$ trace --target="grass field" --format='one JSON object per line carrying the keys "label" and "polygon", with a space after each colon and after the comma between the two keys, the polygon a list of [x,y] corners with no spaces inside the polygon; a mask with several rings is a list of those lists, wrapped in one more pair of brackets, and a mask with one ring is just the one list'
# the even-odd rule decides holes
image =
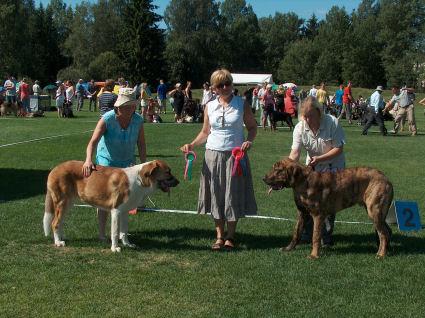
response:
{"label": "grass field", "polygon": [[[290,221],[259,219],[244,219],[239,223],[237,241],[240,247],[233,253],[212,253],[210,247],[214,240],[213,224],[209,216],[155,212],[142,212],[130,217],[130,239],[139,246],[136,250],[124,249],[121,254],[112,254],[109,245],[98,241],[95,211],[91,208],[75,207],[66,223],[67,248],[54,248],[52,238],[45,238],[42,229],[46,177],[50,169],[62,161],[85,158],[85,149],[98,115],[88,112],[86,107],[75,119],[58,119],[53,111],[44,118],[27,119],[7,117],[0,120],[0,317],[370,317],[425,317],[425,236],[424,232],[402,233],[395,227],[389,255],[383,260],[375,259],[376,248],[373,229],[364,210],[359,207],[348,209],[337,216],[337,221],[357,221],[361,224],[337,223],[335,229],[335,247],[323,251],[321,259],[314,261],[307,259],[310,247],[304,244],[288,255],[280,253],[278,248],[289,243],[294,223]],[[343,122],[347,143],[344,149],[348,166],[366,165],[378,168],[388,175],[395,187],[395,199],[417,201],[421,211],[425,208],[424,190],[425,120],[422,106],[417,106],[416,113],[419,135],[411,138],[407,131],[395,136],[382,137],[375,125],[367,136],[362,136],[360,127]],[[145,124],[148,160],[162,159],[168,162],[181,183],[169,196],[159,192],[150,198],[158,209],[196,210],[199,172],[203,156],[203,148],[197,149],[198,159],[194,166],[193,181],[183,181],[184,158],[177,148],[192,139],[200,129],[200,124],[171,125],[171,115],[166,114],[164,125]],[[250,153],[256,198],[260,215],[295,219],[295,207],[290,191],[286,190],[267,196],[266,188],[261,179],[275,161],[289,153],[292,137],[288,129],[284,128],[275,133],[260,130]],[[355,96],[361,92],[354,90]]]}

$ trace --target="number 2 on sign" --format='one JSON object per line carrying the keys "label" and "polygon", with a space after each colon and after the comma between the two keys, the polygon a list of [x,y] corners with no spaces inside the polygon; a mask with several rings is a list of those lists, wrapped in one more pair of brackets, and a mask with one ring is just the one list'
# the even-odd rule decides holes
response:
{"label": "number 2 on sign", "polygon": [[414,227],[417,226],[413,223],[410,222],[414,219],[414,214],[410,208],[405,208],[403,211],[403,216],[405,216],[407,215],[404,226],[409,227]]}

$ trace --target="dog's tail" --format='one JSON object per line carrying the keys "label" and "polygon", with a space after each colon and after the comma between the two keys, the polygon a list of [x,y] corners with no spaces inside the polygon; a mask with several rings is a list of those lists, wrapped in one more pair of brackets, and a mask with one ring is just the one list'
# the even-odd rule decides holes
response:
{"label": "dog's tail", "polygon": [[54,216],[54,210],[53,199],[50,191],[48,189],[47,191],[45,201],[45,211],[43,221],[43,225],[45,236],[49,236],[51,230],[51,226]]}

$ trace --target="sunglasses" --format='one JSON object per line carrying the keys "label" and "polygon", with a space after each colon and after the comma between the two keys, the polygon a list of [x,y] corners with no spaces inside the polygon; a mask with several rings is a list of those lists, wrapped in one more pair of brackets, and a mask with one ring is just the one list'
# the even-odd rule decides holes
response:
{"label": "sunglasses", "polygon": [[217,117],[217,123],[220,123],[221,120],[221,127],[225,127],[225,110],[223,106],[222,109],[222,115]]}
{"label": "sunglasses", "polygon": [[224,86],[227,86],[228,87],[232,85],[232,82],[230,81],[227,81],[220,83],[214,86],[217,88],[221,88],[220,89],[224,88]]}

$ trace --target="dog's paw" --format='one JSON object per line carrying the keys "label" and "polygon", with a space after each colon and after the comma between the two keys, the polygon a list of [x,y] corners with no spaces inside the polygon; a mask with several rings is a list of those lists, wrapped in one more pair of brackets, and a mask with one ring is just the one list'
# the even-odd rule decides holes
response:
{"label": "dog's paw", "polygon": [[284,247],[283,247],[279,250],[282,252],[289,252],[294,250],[295,249],[295,245],[293,244],[289,244],[288,246]]}
{"label": "dog's paw", "polygon": [[56,241],[55,244],[56,247],[64,247],[66,245],[65,242],[66,241]]}
{"label": "dog's paw", "polygon": [[111,246],[111,251],[115,253],[117,253],[121,252],[121,247],[115,246]]}
{"label": "dog's paw", "polygon": [[123,246],[126,247],[131,248],[133,249],[138,247],[136,245],[131,243],[127,241],[128,242],[122,242]]}

